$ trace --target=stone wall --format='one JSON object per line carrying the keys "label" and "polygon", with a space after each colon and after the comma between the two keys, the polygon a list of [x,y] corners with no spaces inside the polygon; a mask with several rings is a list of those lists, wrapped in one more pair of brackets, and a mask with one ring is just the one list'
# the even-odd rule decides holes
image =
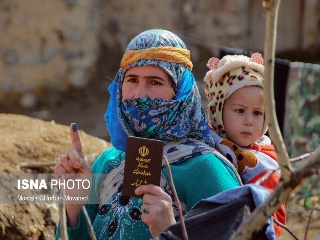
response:
{"label": "stone wall", "polygon": [[[87,85],[96,61],[99,48],[97,31],[99,25],[96,17],[97,13],[69,4],[64,1],[52,1],[32,0],[28,1],[14,0],[5,0],[0,2],[0,30],[1,34],[0,43],[0,104],[27,107],[32,107],[39,101],[50,101],[50,98],[54,97],[54,92],[65,91],[71,88],[82,88]],[[83,4],[90,7],[94,7],[95,1],[86,0]]]}
{"label": "stone wall", "polygon": [[[253,0],[221,0],[217,1],[205,0],[164,0],[160,1],[148,0],[129,1],[125,0],[54,0],[50,1],[34,0],[25,1],[17,0],[1,0],[0,8],[0,107],[6,106],[11,108],[15,107],[31,108],[39,104],[54,104],[61,95],[73,89],[85,89],[94,77],[113,77],[117,68],[122,54],[129,40],[141,31],[151,28],[162,28],[170,30],[181,36],[191,50],[195,76],[201,79],[207,70],[205,65],[208,58],[218,54],[220,46],[262,51],[264,44],[264,9],[261,1]],[[320,46],[319,12],[320,0],[282,0],[280,9],[277,45],[277,50],[282,51],[290,49],[306,49],[312,46]]]}

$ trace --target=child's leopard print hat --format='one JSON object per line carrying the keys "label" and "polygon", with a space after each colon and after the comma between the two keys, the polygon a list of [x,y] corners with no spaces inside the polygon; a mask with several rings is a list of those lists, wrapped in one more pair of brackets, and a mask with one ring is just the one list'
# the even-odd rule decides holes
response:
{"label": "child's leopard print hat", "polygon": [[[224,102],[232,93],[241,88],[247,86],[259,86],[263,88],[264,62],[261,53],[254,53],[250,58],[243,55],[226,55],[220,60],[217,58],[210,58],[207,65],[210,69],[204,78],[206,85],[205,92],[209,102],[207,108],[209,122],[215,131],[222,137],[226,138],[222,115],[222,111]],[[265,120],[261,136],[267,132],[267,125]]]}

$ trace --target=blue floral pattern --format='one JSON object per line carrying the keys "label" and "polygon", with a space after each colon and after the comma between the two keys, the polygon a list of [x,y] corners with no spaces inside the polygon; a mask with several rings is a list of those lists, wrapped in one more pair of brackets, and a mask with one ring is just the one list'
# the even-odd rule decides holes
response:
{"label": "blue floral pattern", "polygon": [[[207,148],[211,148],[213,146],[214,142],[205,117],[201,104],[200,96],[192,73],[186,68],[185,72],[178,84],[178,92],[174,99],[170,100],[157,98],[144,98],[122,99],[121,90],[118,86],[118,100],[119,98],[118,104],[119,120],[123,130],[129,136],[136,136],[155,139],[164,141],[166,145],[167,142],[185,139],[191,139],[202,142],[208,145]],[[198,151],[202,149],[194,149],[195,155],[202,154]]]}

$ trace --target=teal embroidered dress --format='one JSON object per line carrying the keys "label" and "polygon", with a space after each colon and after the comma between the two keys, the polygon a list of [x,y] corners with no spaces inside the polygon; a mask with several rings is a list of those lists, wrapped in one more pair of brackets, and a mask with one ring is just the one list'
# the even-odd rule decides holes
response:
{"label": "teal embroidered dress", "polygon": [[[214,195],[225,190],[238,186],[237,179],[233,172],[224,162],[220,160],[213,154],[203,154],[189,159],[180,163],[171,165],[171,169],[177,193],[180,200],[186,204],[188,210],[200,200]],[[147,225],[141,221],[141,212],[142,198],[135,198],[123,197],[121,193],[121,184],[116,193],[106,203],[96,204],[88,204],[86,208],[91,219],[97,239],[135,239],[140,240],[152,238]],[[125,157],[125,153],[114,148],[110,148],[105,151],[95,162],[92,167],[94,173],[108,173],[122,162]],[[84,214],[80,212],[79,219],[79,225],[75,228],[68,228],[69,239],[77,239],[79,240],[90,239]],[[94,184],[92,192],[90,196],[90,201],[94,202],[99,201],[101,188],[100,185],[103,179],[98,179]],[[162,168],[166,178],[168,177],[166,167]]]}

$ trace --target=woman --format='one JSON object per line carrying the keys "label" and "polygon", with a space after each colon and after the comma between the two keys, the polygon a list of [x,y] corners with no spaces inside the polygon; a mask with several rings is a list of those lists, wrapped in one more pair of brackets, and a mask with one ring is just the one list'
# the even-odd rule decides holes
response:
{"label": "woman", "polygon": [[[163,166],[160,186],[150,185],[141,185],[134,191],[143,198],[126,197],[122,195],[123,174],[127,135],[160,140],[164,142],[163,154],[168,158],[178,196],[184,213],[200,200],[211,196],[223,191],[240,185],[236,174],[228,165],[213,154],[213,147],[214,143],[201,105],[201,100],[194,77],[191,72],[192,66],[190,59],[190,54],[182,40],[174,34],[165,30],[155,29],[143,32],[131,40],[122,59],[119,70],[113,82],[109,88],[110,100],[107,112],[105,116],[113,147],[106,150],[92,165],[92,173],[98,174],[94,179],[89,198],[89,203],[98,203],[86,205],[97,239],[149,239],[155,236],[178,220],[177,204],[174,199],[170,188],[167,169]],[[84,160],[78,135],[76,125],[72,125],[71,135],[73,146],[60,160],[54,171],[58,175],[66,173],[80,173],[85,176],[91,173],[91,169]],[[81,204],[66,204],[68,232],[70,239],[89,239],[88,233]]]}

